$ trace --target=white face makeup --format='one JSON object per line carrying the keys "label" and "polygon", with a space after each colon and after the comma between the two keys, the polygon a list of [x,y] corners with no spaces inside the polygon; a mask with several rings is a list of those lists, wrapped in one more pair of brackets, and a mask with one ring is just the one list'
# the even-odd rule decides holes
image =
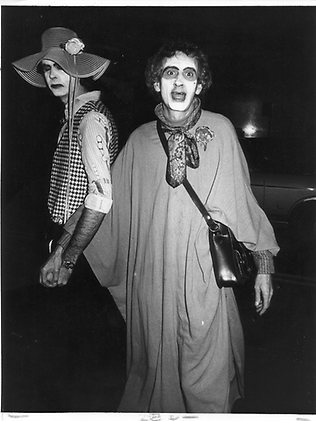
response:
{"label": "white face makeup", "polygon": [[70,76],[62,70],[62,68],[55,62],[50,60],[44,59],[42,62],[43,74],[49,89],[50,89],[54,96],[59,97],[65,104],[68,99],[68,94],[70,82]]}
{"label": "white face makeup", "polygon": [[190,113],[194,97],[200,93],[202,89],[202,85],[198,83],[197,78],[198,70],[196,60],[179,51],[175,56],[166,59],[163,68],[162,76],[160,82],[155,84],[154,88],[157,92],[161,92],[162,100],[165,110],[172,115],[176,115],[180,118],[179,113],[184,116],[185,114]]}

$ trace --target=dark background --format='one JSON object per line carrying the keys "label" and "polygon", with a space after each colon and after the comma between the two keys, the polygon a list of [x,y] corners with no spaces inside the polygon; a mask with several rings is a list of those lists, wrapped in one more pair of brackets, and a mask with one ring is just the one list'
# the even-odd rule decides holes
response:
{"label": "dark background", "polygon": [[[249,103],[259,104],[259,118],[264,121],[269,151],[274,158],[276,172],[303,174],[315,173],[316,77],[316,8],[311,6],[165,7],[106,7],[2,6],[1,86],[2,98],[1,142],[2,150],[2,321],[3,359],[2,410],[40,412],[53,411],[115,411],[124,385],[124,328],[105,290],[48,290],[38,285],[38,271],[45,257],[46,204],[50,167],[63,111],[61,103],[46,90],[33,87],[16,74],[10,62],[41,50],[41,33],[50,26],[65,26],[75,30],[86,46],[86,51],[106,56],[113,61],[99,82],[107,97],[106,102],[117,120],[122,147],[130,132],[140,124],[153,118],[154,101],[147,92],[144,81],[144,70],[147,59],[168,38],[181,36],[198,43],[208,54],[214,83],[204,99],[204,108],[229,116],[238,131],[242,125],[243,113]],[[315,353],[315,284],[307,286],[299,279],[293,284],[288,277],[276,285],[274,300],[266,316],[259,318],[254,315],[248,296],[240,302],[246,338],[246,400],[234,411],[261,413],[315,413],[316,370]]]}
{"label": "dark background", "polygon": [[[260,104],[260,118],[265,121],[271,142],[267,146],[277,167],[276,172],[315,172],[316,80],[316,8],[310,6],[200,7],[104,7],[2,6],[2,202],[5,223],[12,241],[12,250],[7,242],[7,253],[15,252],[27,275],[22,277],[15,275],[10,264],[8,275],[4,277],[3,287],[14,287],[20,284],[32,282],[29,274],[29,262],[23,259],[24,247],[19,235],[22,231],[29,237],[28,247],[38,246],[43,239],[46,217],[46,200],[51,162],[63,106],[47,90],[33,87],[16,74],[10,62],[41,50],[40,35],[50,26],[66,26],[76,31],[86,44],[85,50],[112,58],[112,63],[99,82],[106,95],[106,103],[115,115],[119,128],[121,146],[125,143],[129,133],[140,124],[153,118],[154,101],[147,92],[144,81],[144,70],[147,58],[156,51],[163,41],[172,37],[184,37],[198,43],[208,54],[213,77],[213,85],[204,99],[204,107],[228,116],[238,128],[241,123],[240,109],[250,101]],[[4,258],[3,268],[5,275],[8,262]],[[39,263],[42,258],[40,251],[37,255]]]}

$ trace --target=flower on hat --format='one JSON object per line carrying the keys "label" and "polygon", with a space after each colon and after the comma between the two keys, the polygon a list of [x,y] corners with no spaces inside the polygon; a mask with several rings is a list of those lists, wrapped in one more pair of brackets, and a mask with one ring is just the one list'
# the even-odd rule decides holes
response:
{"label": "flower on hat", "polygon": [[85,46],[83,42],[78,38],[71,38],[63,46],[66,52],[67,52],[71,55],[76,55],[82,53],[83,50]]}

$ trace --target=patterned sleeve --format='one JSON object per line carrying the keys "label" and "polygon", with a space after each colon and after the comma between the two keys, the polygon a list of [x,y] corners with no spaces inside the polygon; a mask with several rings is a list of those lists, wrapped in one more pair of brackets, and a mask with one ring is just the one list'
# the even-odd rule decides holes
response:
{"label": "patterned sleeve", "polygon": [[258,274],[270,274],[275,273],[274,263],[273,256],[271,252],[267,250],[262,250],[264,251],[254,251],[253,254],[254,259],[256,266],[258,270]]}
{"label": "patterned sleeve", "polygon": [[109,153],[110,133],[109,123],[106,117],[98,112],[90,111],[83,119],[80,125],[79,139],[81,143],[82,153],[82,159],[88,179],[89,189],[84,203],[85,207],[94,210],[104,213],[108,213],[112,205],[112,190],[110,168],[110,157]]}

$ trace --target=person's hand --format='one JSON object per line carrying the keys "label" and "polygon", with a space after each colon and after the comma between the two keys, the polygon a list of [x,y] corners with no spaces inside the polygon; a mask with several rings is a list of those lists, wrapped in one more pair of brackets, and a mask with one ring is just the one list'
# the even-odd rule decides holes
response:
{"label": "person's hand", "polygon": [[258,274],[256,277],[254,289],[255,289],[255,305],[257,313],[261,315],[266,312],[269,307],[270,303],[273,293],[272,279],[270,274]]}
{"label": "person's hand", "polygon": [[68,282],[71,275],[73,271],[72,269],[61,266],[59,272],[59,274],[57,282],[57,286],[63,286],[67,285]]}
{"label": "person's hand", "polygon": [[59,274],[62,263],[62,254],[63,250],[61,246],[57,246],[55,250],[52,252],[47,260],[40,270],[40,276],[39,281],[43,286],[48,287],[56,287],[58,284]]}

